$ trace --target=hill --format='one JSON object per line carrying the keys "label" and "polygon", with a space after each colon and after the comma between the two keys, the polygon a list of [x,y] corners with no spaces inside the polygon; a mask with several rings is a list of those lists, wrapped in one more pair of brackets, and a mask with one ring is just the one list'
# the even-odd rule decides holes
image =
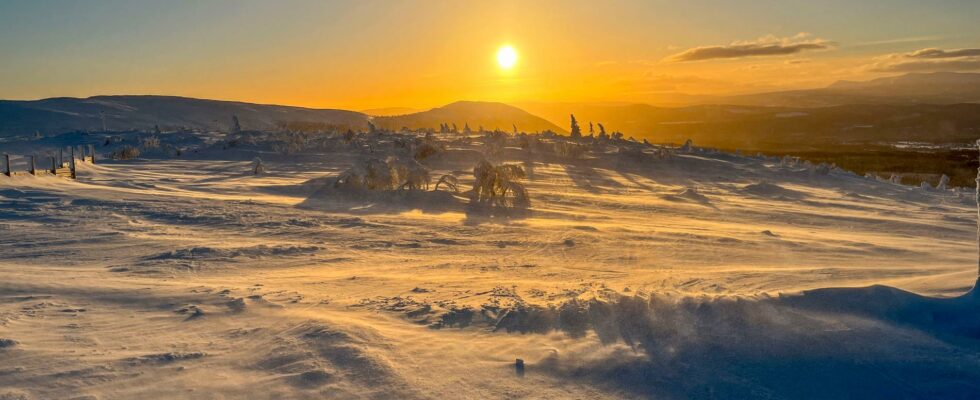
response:
{"label": "hill", "polygon": [[151,129],[155,126],[221,130],[230,129],[232,115],[237,116],[243,129],[272,129],[282,122],[301,122],[334,125],[361,129],[367,126],[367,116],[358,112],[329,109],[315,109],[298,107],[188,98],[183,97],[142,95],[138,96],[98,96],[86,98],[54,98],[32,101],[0,101],[0,136],[29,134],[39,131],[46,134],[80,130],[102,130],[101,113],[105,113],[107,127],[111,130]]}
{"label": "hill", "polygon": [[549,130],[562,133],[567,131],[557,125],[521,109],[507,104],[491,102],[460,101],[426,111],[405,115],[374,118],[375,124],[381,127],[391,129],[398,129],[405,127],[412,129],[436,128],[442,123],[455,124],[461,131],[467,123],[475,132],[480,126],[488,130],[497,129],[510,132],[515,125],[519,131],[534,132]]}
{"label": "hill", "polygon": [[520,106],[555,123],[566,121],[569,113],[574,113],[587,131],[589,121],[603,123],[608,131],[617,130],[626,134],[656,142],[668,142],[681,143],[689,138],[700,144],[719,147],[764,150],[770,149],[791,150],[849,143],[861,143],[911,141],[933,143],[971,143],[980,133],[980,104],[922,104],[918,105],[884,104],[848,105],[816,108],[707,105],[673,108],[657,107],[643,104],[611,105],[527,103]]}
{"label": "hill", "polygon": [[867,81],[839,81],[824,88],[804,90],[783,91],[724,97],[711,99],[711,103],[740,105],[798,107],[821,107],[850,104],[918,104],[922,103],[935,104],[980,103],[980,73],[935,72],[933,73],[913,73],[897,76],[880,78]]}

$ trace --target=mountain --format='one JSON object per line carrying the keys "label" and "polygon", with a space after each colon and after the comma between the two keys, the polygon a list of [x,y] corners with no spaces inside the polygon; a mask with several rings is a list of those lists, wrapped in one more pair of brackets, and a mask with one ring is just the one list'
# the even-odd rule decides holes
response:
{"label": "mountain", "polygon": [[603,124],[608,132],[620,131],[629,136],[661,143],[681,143],[690,138],[700,145],[757,150],[789,150],[823,148],[843,143],[867,143],[909,141],[936,143],[968,143],[980,136],[980,104],[862,104],[814,108],[798,107],[769,107],[726,105],[704,105],[676,108],[657,107],[644,104],[623,105],[548,103],[522,103],[521,107],[552,122],[568,125],[570,112],[575,115],[587,135],[590,122]]}
{"label": "mountain", "polygon": [[406,126],[411,129],[426,128],[436,128],[444,123],[455,124],[461,131],[467,123],[475,132],[480,126],[488,130],[497,129],[509,132],[516,126],[518,130],[526,132],[535,132],[549,130],[562,133],[567,131],[560,127],[542,118],[516,107],[502,103],[486,102],[460,101],[441,107],[422,112],[398,116],[374,117],[374,123],[379,127],[391,129],[399,129]]}
{"label": "mountain", "polygon": [[357,112],[329,109],[318,109],[165,96],[97,96],[86,98],[54,98],[32,101],[0,101],[0,136],[7,136],[33,133],[37,131],[44,133],[58,133],[77,130],[102,130],[101,113],[105,113],[107,128],[111,130],[151,129],[158,124],[161,128],[173,127],[224,130],[230,129],[232,116],[237,116],[243,129],[273,129],[281,122],[302,122],[324,124],[362,129],[367,127],[368,116]]}
{"label": "mountain", "polygon": [[839,81],[824,88],[773,92],[713,98],[709,102],[716,104],[793,107],[823,107],[850,104],[935,104],[980,103],[980,73],[936,72],[932,73],[913,73],[897,76],[880,78],[867,81]]}
{"label": "mountain", "polygon": [[278,129],[281,123],[334,125],[341,129],[365,130],[370,119],[380,127],[396,129],[406,126],[413,128],[436,128],[443,123],[456,123],[461,130],[467,122],[475,131],[480,125],[487,129],[497,128],[510,132],[514,125],[526,132],[549,130],[564,132],[561,128],[541,118],[509,105],[486,102],[459,102],[422,112],[409,112],[402,115],[372,117],[360,112],[330,109],[319,109],[166,96],[97,96],[86,98],[54,98],[32,101],[0,100],[0,137],[32,134],[38,130],[46,135],[81,130],[95,131],[103,129],[101,115],[105,113],[107,129],[112,130],[151,130],[156,126],[163,128],[191,128],[224,131],[230,130],[232,116],[237,116],[243,129],[263,130]]}

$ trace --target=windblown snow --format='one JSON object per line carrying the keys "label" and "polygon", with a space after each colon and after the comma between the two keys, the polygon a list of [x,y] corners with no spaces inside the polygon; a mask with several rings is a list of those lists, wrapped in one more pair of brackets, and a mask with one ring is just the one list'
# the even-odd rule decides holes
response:
{"label": "windblown snow", "polygon": [[[970,290],[977,279],[975,205],[971,191],[926,189],[865,178],[841,170],[710,151],[675,151],[668,157],[609,151],[590,157],[537,157],[508,146],[497,158],[523,166],[531,205],[527,210],[473,208],[462,193],[409,191],[346,193],[332,185],[336,177],[369,154],[343,151],[288,155],[260,153],[264,172],[255,175],[252,151],[218,150],[184,157],[80,164],[77,181],[47,176],[0,177],[0,399],[362,398],[980,398],[980,306]],[[472,188],[477,149],[452,146],[429,162],[433,178],[453,173],[462,191]],[[515,359],[525,360],[523,376],[515,373]]]}

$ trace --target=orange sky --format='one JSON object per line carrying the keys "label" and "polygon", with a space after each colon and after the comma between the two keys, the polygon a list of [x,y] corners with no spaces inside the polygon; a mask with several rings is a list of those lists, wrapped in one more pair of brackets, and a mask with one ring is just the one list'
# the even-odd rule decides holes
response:
{"label": "orange sky", "polygon": [[[917,59],[909,55],[918,49],[968,49],[978,47],[980,2],[951,2],[942,7],[901,0],[855,2],[835,1],[690,1],[532,2],[498,1],[425,2],[421,1],[211,1],[207,2],[65,1],[0,2],[0,98],[19,99],[106,94],[163,94],[319,107],[358,109],[401,106],[424,109],[463,99],[513,102],[532,101],[623,101],[662,104],[682,103],[692,95],[716,95],[823,86],[839,79],[867,79],[914,70],[980,70],[980,59],[973,57]],[[504,71],[495,62],[495,52],[504,42],[513,45],[521,55],[514,70]]]}

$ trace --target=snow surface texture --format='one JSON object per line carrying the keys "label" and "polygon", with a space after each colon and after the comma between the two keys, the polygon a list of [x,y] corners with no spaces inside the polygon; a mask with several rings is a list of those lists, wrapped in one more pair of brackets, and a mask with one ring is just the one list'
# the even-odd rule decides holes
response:
{"label": "snow surface texture", "polygon": [[[532,207],[521,212],[474,210],[461,195],[446,193],[341,193],[330,180],[354,164],[356,156],[337,153],[285,157],[261,153],[263,173],[254,174],[253,153],[222,160],[213,153],[197,159],[114,162],[79,166],[79,181],[27,176],[0,179],[0,398],[170,399],[185,398],[975,398],[980,397],[980,303],[969,290],[976,280],[974,201],[970,192],[903,186],[833,170],[824,174],[771,159],[692,151],[667,158],[619,159],[617,154],[563,162],[501,156],[525,166]],[[433,165],[433,177],[456,172],[463,190],[472,186],[472,149],[446,151]],[[515,359],[524,359],[523,377],[515,373]]]}

